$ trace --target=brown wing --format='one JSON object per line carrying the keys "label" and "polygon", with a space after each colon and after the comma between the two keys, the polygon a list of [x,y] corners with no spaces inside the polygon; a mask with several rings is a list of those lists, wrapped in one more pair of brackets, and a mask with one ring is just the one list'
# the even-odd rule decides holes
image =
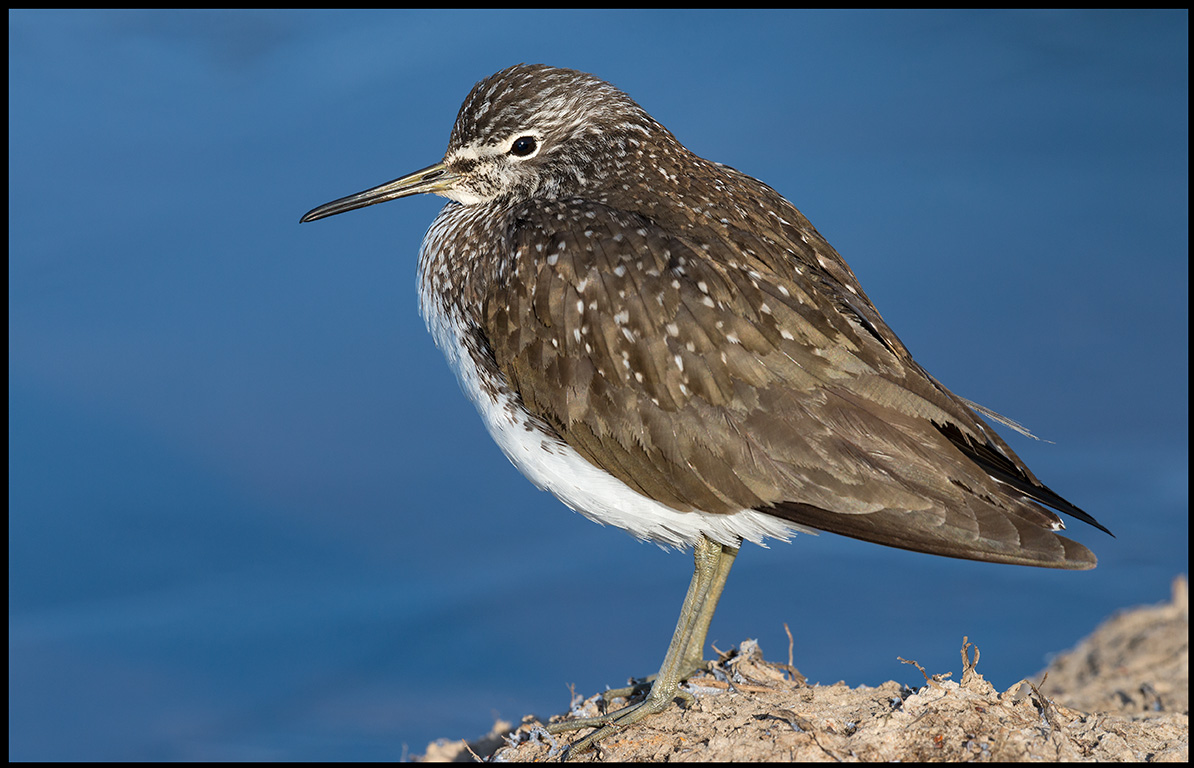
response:
{"label": "brown wing", "polygon": [[1060,518],[1031,501],[1032,496],[1092,520],[1039,483],[1001,439],[958,399],[925,374],[882,320],[840,258],[801,217],[788,235],[781,228],[763,240],[730,227],[691,227],[674,237],[644,217],[585,201],[548,201],[529,204],[512,215],[506,252],[514,254],[483,303],[485,330],[497,364],[531,411],[556,430],[579,454],[640,492],[678,510],[729,513],[754,508],[811,527],[898,547],[963,558],[1070,568],[1092,568],[1096,558],[1082,546],[1056,535]]}

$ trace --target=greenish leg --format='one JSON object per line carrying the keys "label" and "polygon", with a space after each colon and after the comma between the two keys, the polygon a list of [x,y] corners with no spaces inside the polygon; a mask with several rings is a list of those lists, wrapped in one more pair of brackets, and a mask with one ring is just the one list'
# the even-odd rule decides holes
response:
{"label": "greenish leg", "polygon": [[[719,545],[710,541],[709,544],[716,549],[721,549],[721,553],[717,560],[717,571],[713,575],[709,590],[696,624],[694,634],[680,667],[680,680],[685,681],[695,673],[704,669],[708,663],[704,660],[703,653],[707,632],[731,567],[738,552],[738,548]],[[623,688],[608,690],[602,695],[607,704],[617,698],[628,698],[633,695],[648,691],[654,681],[658,678],[658,674],[653,674],[640,682]],[[694,557],[699,558],[700,554],[694,551]],[[681,691],[678,696],[685,697],[685,693]],[[679,625],[676,631],[680,631]]]}
{"label": "greenish leg", "polygon": [[688,669],[683,679],[706,667],[703,652],[708,630],[732,566],[739,551],[739,547],[731,547],[710,542],[714,548],[720,550],[716,562],[716,567],[706,595],[697,618],[697,631],[687,649],[684,667]]}
{"label": "greenish leg", "polygon": [[691,695],[678,688],[682,681],[704,666],[703,649],[708,629],[738,548],[720,544],[703,536],[694,547],[694,575],[681,609],[680,616],[661,669],[654,679],[649,695],[641,702],[599,717],[583,718],[547,726],[549,733],[592,727],[599,729],[570,747],[567,756],[582,754],[597,742],[651,715],[662,711],[671,705],[676,698],[691,700]]}

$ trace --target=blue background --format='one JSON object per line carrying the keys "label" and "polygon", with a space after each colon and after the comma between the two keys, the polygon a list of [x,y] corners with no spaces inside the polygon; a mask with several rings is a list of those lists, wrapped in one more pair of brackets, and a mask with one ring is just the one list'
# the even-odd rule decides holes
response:
{"label": "blue background", "polygon": [[1001,688],[1035,672],[1119,607],[1161,600],[1188,562],[1188,18],[1185,12],[1066,13],[112,12],[9,12],[10,66],[10,757],[21,759],[396,759],[438,737],[476,737],[500,717],[565,710],[569,683],[588,693],[658,669],[690,574],[691,561],[586,521],[523,480],[488,439],[416,315],[416,250],[442,199],[414,198],[299,227],[305,210],[438,161],[461,101],[475,81],[520,60],[588,70],[622,87],[696,152],[761,178],[793,201],[850,262],[883,315],[926,367],[958,393],[1021,420],[1053,444],[1007,436],[1040,477],[1116,531],[1116,540],[1075,522],[1069,531],[1101,556],[1097,571],[1071,573],[953,561],[826,536],[742,551],[709,636],[721,649],[755,636],[772,659],[786,658],[785,621],[793,628],[796,664],[815,682],[921,681],[896,655],[957,674],[963,634],[982,648],[981,670]]}

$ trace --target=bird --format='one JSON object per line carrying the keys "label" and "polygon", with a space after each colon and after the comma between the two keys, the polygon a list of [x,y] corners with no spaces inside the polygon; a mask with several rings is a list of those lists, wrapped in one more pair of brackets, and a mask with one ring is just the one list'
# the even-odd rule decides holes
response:
{"label": "bird", "polygon": [[617,711],[551,725],[551,732],[592,728],[567,754],[580,754],[617,731],[691,697],[680,684],[705,665],[702,647],[722,589],[741,545],[823,531],[898,548],[969,560],[1078,570],[1094,568],[1097,557],[1085,546],[1061,535],[1063,514],[1111,533],[1093,517],[1041,483],[986,419],[1020,431],[1018,424],[953,393],[919,365],[876,309],[846,262],[798,209],[770,186],[736,169],[695,155],[626,93],[592,74],[539,64],[516,64],[475,84],[461,105],[442,161],[377,187],[317,207],[300,218],[305,222],[412,195],[428,192],[448,199],[425,235],[417,260],[420,309],[430,332],[501,451],[530,481],[586,517],[665,547],[693,548],[694,572],[672,640],[644,698]]}

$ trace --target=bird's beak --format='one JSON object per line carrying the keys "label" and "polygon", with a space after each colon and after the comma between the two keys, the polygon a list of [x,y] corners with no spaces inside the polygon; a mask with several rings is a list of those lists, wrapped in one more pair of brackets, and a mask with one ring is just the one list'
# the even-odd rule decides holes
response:
{"label": "bird's beak", "polygon": [[448,169],[444,161],[371,189],[324,204],[308,212],[300,219],[300,223],[313,221],[355,209],[420,193],[436,193],[450,188],[457,182],[459,177]]}

